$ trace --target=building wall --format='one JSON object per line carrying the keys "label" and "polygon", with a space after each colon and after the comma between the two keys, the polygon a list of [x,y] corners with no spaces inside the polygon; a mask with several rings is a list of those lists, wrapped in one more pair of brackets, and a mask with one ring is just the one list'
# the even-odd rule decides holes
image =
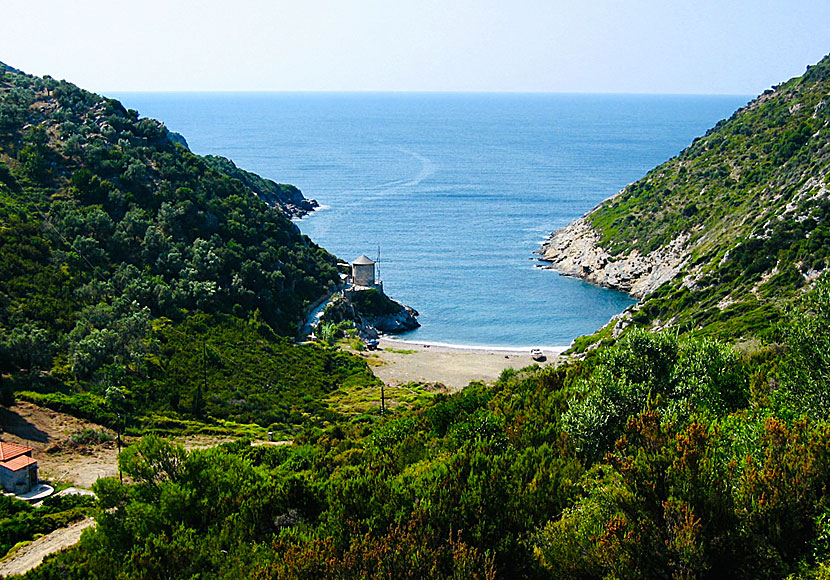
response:
{"label": "building wall", "polygon": [[14,472],[0,466],[0,483],[5,490],[14,493],[24,493],[30,490],[31,487],[29,481],[29,467],[18,470]]}
{"label": "building wall", "polygon": [[364,265],[353,264],[353,283],[362,286],[374,286],[374,264]]}

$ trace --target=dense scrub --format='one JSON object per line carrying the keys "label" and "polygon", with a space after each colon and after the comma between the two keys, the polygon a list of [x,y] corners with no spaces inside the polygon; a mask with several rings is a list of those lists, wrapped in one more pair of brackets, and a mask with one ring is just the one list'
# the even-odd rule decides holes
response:
{"label": "dense scrub", "polygon": [[51,496],[43,501],[42,505],[36,508],[30,504],[10,496],[0,495],[0,557],[4,556],[17,544],[31,541],[39,534],[46,534],[91,515],[94,511],[95,500],[91,496],[73,495]]}
{"label": "dense scrub", "polygon": [[[145,419],[154,414],[153,426],[183,426],[187,420],[222,420],[283,429],[327,414],[324,395],[347,384],[376,384],[365,364],[331,350],[290,345],[306,307],[337,282],[336,259],[300,233],[287,214],[306,210],[308,203],[293,186],[280,185],[241,170],[224,158],[196,156],[160,123],[123,108],[120,102],[89,93],[67,82],[29,76],[0,64],[0,372],[12,375],[4,384],[22,397],[113,426],[117,413]],[[110,387],[118,387],[127,400],[125,408],[115,409],[104,397]]]}
{"label": "dense scrub", "polygon": [[593,358],[557,369],[506,371],[495,385],[473,384],[456,395],[439,395],[419,407],[307,429],[290,448],[249,447],[246,442],[190,453],[149,436],[123,454],[121,467],[136,483],[123,487],[115,480],[99,480],[99,528],[86,533],[77,549],[52,559],[27,578],[621,578],[824,578],[830,563],[828,524],[830,473],[830,415],[818,393],[826,393],[830,376],[813,354],[830,348],[830,280],[823,281],[785,331],[785,350],[744,353],[710,339],[685,340],[669,334],[633,333]]}

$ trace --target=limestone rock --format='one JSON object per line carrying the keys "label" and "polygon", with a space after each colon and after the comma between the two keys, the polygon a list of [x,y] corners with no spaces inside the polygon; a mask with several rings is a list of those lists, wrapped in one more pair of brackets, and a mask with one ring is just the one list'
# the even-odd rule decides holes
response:
{"label": "limestone rock", "polygon": [[588,222],[585,216],[552,233],[539,251],[542,260],[550,263],[547,267],[565,275],[577,277],[590,283],[626,292],[637,298],[643,298],[661,285],[677,276],[688,257],[685,244],[688,236],[680,236],[667,245],[645,255],[636,250],[624,255],[612,256],[599,245],[599,235]]}

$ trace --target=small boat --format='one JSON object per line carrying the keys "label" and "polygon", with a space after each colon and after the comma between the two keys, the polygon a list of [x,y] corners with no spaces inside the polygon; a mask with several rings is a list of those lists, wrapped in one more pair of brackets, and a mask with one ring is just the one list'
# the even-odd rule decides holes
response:
{"label": "small boat", "polygon": [[366,341],[366,346],[368,350],[377,350],[379,344],[378,340],[374,339],[370,339]]}
{"label": "small boat", "polygon": [[531,357],[533,360],[541,362],[546,360],[546,357],[540,348],[533,348],[530,352]]}

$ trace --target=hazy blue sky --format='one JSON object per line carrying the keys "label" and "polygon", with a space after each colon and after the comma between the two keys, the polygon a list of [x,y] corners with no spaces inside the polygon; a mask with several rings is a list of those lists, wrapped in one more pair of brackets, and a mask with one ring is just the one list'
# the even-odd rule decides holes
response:
{"label": "hazy blue sky", "polygon": [[830,1],[826,0],[356,0],[207,0],[195,1],[159,0],[4,0],[0,6],[0,60],[27,72],[66,79],[98,92],[141,90],[336,90],[505,91],[757,94],[769,86],[799,74],[830,51]]}

